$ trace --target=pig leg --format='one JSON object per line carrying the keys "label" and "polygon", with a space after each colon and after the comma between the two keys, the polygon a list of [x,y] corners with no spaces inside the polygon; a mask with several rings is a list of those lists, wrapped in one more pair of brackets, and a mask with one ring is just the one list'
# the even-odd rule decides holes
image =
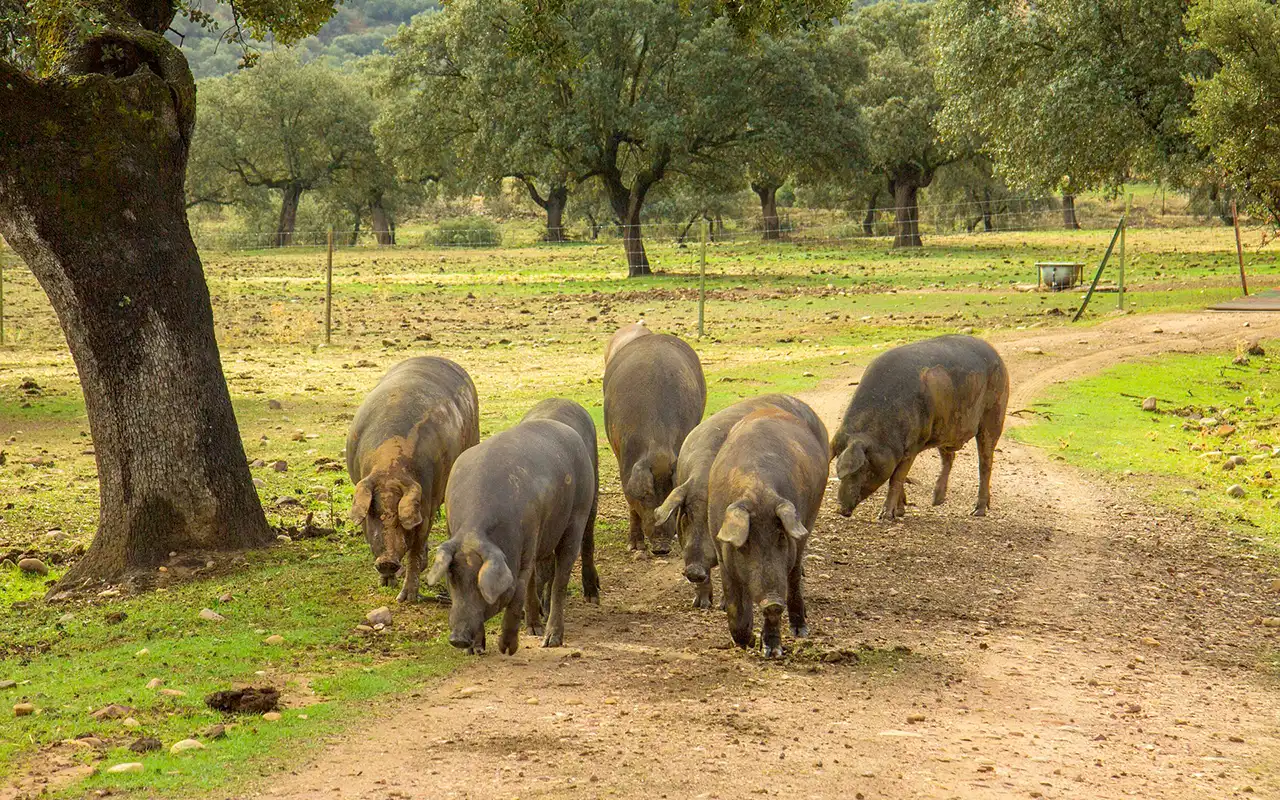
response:
{"label": "pig leg", "polygon": [[707,580],[694,585],[695,589],[695,597],[693,607],[700,609],[709,609],[712,607],[713,595],[712,585],[710,575]]}
{"label": "pig leg", "polygon": [[631,508],[629,520],[629,550],[636,551],[645,551],[646,547],[643,529],[641,519],[638,513]]}
{"label": "pig leg", "polygon": [[583,537],[581,551],[581,567],[583,591],[585,601],[598,606],[600,602],[600,582],[594,559],[594,529],[597,503],[593,502],[592,509]]}
{"label": "pig leg", "polygon": [[[808,638],[810,634],[806,619],[806,611],[803,596],[803,568],[800,562],[792,569],[788,577],[788,590],[787,605],[790,628],[793,635],[799,638]],[[803,552],[799,558],[803,559]]]}
{"label": "pig leg", "polygon": [[532,566],[522,565],[520,573],[516,578],[512,597],[505,608],[499,642],[499,652],[506,655],[515,655],[519,644],[519,630],[524,618],[527,605],[532,605],[536,611],[536,594],[531,604],[529,600],[534,576]]}
{"label": "pig leg", "polygon": [[402,589],[397,598],[399,603],[417,603],[419,599],[419,579],[426,557],[426,541],[428,533],[425,523],[407,534],[408,541],[407,562],[405,569],[405,577]]}
{"label": "pig leg", "polygon": [[542,636],[544,632],[542,621],[542,605],[540,601],[539,587],[537,585],[537,569],[529,577],[525,600],[525,618],[527,630],[531,636]]}
{"label": "pig leg", "polygon": [[902,460],[895,469],[890,479],[884,507],[879,517],[881,521],[891,522],[898,518],[905,516],[905,481],[909,473],[914,460],[915,455],[910,455]]}
{"label": "pig leg", "polygon": [[765,606],[763,610],[764,618],[762,629],[762,653],[765,658],[782,658],[781,635],[781,626],[782,604],[775,602]]}
{"label": "pig leg", "polygon": [[[575,541],[580,541],[580,537],[566,530],[556,553],[555,571],[551,587],[551,595],[550,614],[547,621],[546,635],[543,643],[543,647],[559,647],[563,645],[564,631],[564,607],[567,590],[574,564],[578,557],[577,549],[570,544]],[[574,525],[570,530],[581,530],[581,522]]]}
{"label": "pig leg", "polygon": [[995,445],[1000,433],[998,427],[994,433],[984,425],[977,434],[977,445],[979,461],[979,488],[978,499],[972,514],[979,517],[986,516],[990,502],[990,487]]}
{"label": "pig leg", "polygon": [[935,486],[933,498],[933,505],[936,506],[943,504],[947,493],[950,473],[952,468],[956,450],[940,449],[939,453],[941,461],[941,470]]}

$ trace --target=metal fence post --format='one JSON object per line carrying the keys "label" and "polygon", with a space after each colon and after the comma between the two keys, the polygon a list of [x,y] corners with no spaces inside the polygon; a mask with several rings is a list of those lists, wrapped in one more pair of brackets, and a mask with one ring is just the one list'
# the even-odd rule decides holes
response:
{"label": "metal fence post", "polygon": [[0,256],[0,347],[6,343],[4,321],[4,259]]}
{"label": "metal fence post", "polygon": [[334,232],[331,226],[327,236],[327,255],[325,301],[325,344],[329,345],[331,341],[332,315],[333,260],[334,238]]}
{"label": "metal fence post", "polygon": [[1126,254],[1125,246],[1126,242],[1127,220],[1130,213],[1133,194],[1129,194],[1126,198],[1125,211],[1121,221],[1119,245],[1118,299],[1118,310],[1123,311],[1124,307]]}
{"label": "metal fence post", "polygon": [[1247,281],[1243,261],[1242,246],[1237,207],[1237,202],[1233,199],[1231,208],[1232,212],[1234,231],[1242,289],[1245,296],[1249,294],[1247,286]]}
{"label": "metal fence post", "polygon": [[699,272],[700,279],[699,286],[698,315],[698,338],[702,338],[704,334],[705,279],[706,275],[706,255],[708,236],[708,221],[704,218],[701,225],[700,241]]}

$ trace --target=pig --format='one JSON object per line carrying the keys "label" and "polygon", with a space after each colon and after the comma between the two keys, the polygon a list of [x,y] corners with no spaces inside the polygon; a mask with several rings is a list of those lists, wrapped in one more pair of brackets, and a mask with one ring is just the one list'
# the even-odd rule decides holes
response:
{"label": "pig", "polygon": [[826,441],[825,427],[808,405],[788,395],[770,394],[742,400],[710,416],[696,427],[683,442],[677,462],[676,486],[666,500],[655,512],[655,525],[664,524],[673,513],[678,514],[676,524],[679,541],[683,549],[685,578],[695,585],[694,608],[710,609],[712,605],[711,569],[717,565],[717,547],[713,536],[707,527],[707,482],[713,462],[733,426],[750,413],[763,408],[779,408],[795,415],[817,436]]}
{"label": "pig", "polygon": [[447,478],[458,455],[479,442],[478,398],[473,382],[464,369],[452,361],[436,357],[414,357],[399,363],[385,374],[358,409],[350,428],[346,443],[347,470],[355,489],[350,519],[362,525],[384,587],[392,585],[403,564],[405,581],[397,599],[406,604],[418,600],[419,578],[425,562],[431,524],[444,498]]}
{"label": "pig", "polygon": [[752,646],[754,607],[760,605],[763,616],[761,643],[765,658],[781,657],[781,615],[785,603],[792,635],[803,638],[809,636],[803,594],[803,564],[806,545],[821,505],[828,477],[829,464],[826,429],[819,421],[817,431],[801,417],[779,407],[762,407],[744,416],[730,431],[711,466],[707,484],[708,530],[715,530],[725,607],[732,641],[743,649]]}
{"label": "pig", "polygon": [[535,569],[541,562],[553,573],[550,606],[543,645],[550,648],[563,645],[565,593],[596,499],[596,485],[591,457],[580,433],[562,422],[546,418],[524,421],[463,453],[455,463],[444,499],[450,538],[438,547],[427,581],[434,585],[446,577],[451,597],[449,642],[473,655],[485,652],[485,621],[504,610],[499,652],[510,655],[516,653],[521,620],[527,615],[530,633],[541,634],[540,607],[534,583]]}
{"label": "pig", "polygon": [[651,334],[637,338],[616,352],[606,368],[603,381],[605,427],[610,446],[618,462],[620,479],[629,509],[629,545],[631,550],[645,550],[646,541],[654,554],[669,554],[675,531],[670,523],[655,525],[653,511],[665,500],[673,488],[677,460],[684,438],[700,422],[706,401],[706,386],[700,362],[692,348],[679,338],[665,334]]}
{"label": "pig", "polygon": [[[579,404],[567,399],[549,398],[538,403],[522,418],[521,422],[533,419],[553,419],[570,426],[582,437],[590,455],[596,487],[599,483],[598,447],[596,427],[589,413]],[[594,496],[581,546],[581,565],[584,600],[595,605],[599,605],[599,578],[594,559],[594,526],[597,514],[598,494]],[[536,575],[539,598],[544,615],[549,612],[550,595],[546,592],[553,575],[549,572]]]}
{"label": "pig", "polygon": [[614,354],[624,346],[639,337],[652,334],[651,330],[646,327],[644,321],[640,321],[625,326],[616,331],[606,344],[604,358],[606,369]]}
{"label": "pig", "polygon": [[890,522],[905,516],[905,481],[916,455],[929,448],[938,448],[943,466],[934,488],[933,505],[943,504],[955,453],[976,435],[979,461],[979,490],[973,516],[986,516],[990,505],[990,483],[995,446],[1002,432],[1009,393],[1009,377],[1004,362],[988,342],[969,336],[947,335],[891,349],[874,359],[866,370],[831,443],[830,456],[836,460],[839,512],[848,518],[856,506],[888,481],[889,486],[879,519]]}

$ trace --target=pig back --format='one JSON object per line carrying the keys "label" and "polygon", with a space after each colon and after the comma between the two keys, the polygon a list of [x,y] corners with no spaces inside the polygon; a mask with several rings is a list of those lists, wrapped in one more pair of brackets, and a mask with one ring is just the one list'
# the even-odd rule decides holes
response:
{"label": "pig back", "polygon": [[718,530],[726,507],[732,503],[748,497],[768,499],[762,495],[772,495],[792,502],[805,526],[811,529],[819,511],[828,476],[829,463],[826,429],[810,409],[808,414],[817,424],[816,430],[801,417],[781,408],[765,407],[751,412],[732,427],[713,463],[708,479],[709,531]]}
{"label": "pig back", "polygon": [[826,440],[825,426],[809,406],[796,398],[783,394],[769,394],[741,400],[715,413],[696,426],[683,443],[678,460],[676,484],[680,485],[693,478],[692,491],[701,491],[705,503],[705,486],[713,461],[733,427],[746,416],[763,408],[777,408],[793,414],[817,436]]}
{"label": "pig back", "polygon": [[650,334],[636,339],[616,352],[606,369],[603,382],[605,427],[610,444],[619,461],[624,475],[642,455],[661,452],[675,459],[686,436],[701,420],[706,400],[706,386],[700,362],[692,347],[677,337],[665,334]]}
{"label": "pig back", "polygon": [[653,334],[642,321],[624,326],[616,331],[610,338],[606,345],[604,359],[606,368],[613,357],[620,349],[639,337]]}
{"label": "pig back", "polygon": [[579,403],[563,398],[549,398],[541,401],[526,413],[521,422],[537,419],[551,419],[567,425],[579,434],[588,450],[594,470],[598,473],[598,444],[596,426],[589,413]]}
{"label": "pig back", "polygon": [[439,505],[451,465],[461,453],[479,442],[478,398],[472,380],[463,368],[450,360],[436,357],[415,357],[399,363],[385,374],[358,409],[349,432],[346,449],[348,472],[354,483],[376,468],[375,455],[390,443],[396,451],[411,456],[420,473],[432,475],[432,508]]}

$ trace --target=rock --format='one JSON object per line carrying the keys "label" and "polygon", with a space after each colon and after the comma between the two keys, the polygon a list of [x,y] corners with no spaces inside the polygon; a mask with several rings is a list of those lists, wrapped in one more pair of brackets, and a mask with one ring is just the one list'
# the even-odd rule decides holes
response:
{"label": "rock", "polygon": [[1223,463],[1222,468],[1225,471],[1231,471],[1235,469],[1237,465],[1234,460],[1229,460]]}
{"label": "rock", "polygon": [[965,326],[958,329],[957,333],[963,335],[972,335],[976,330],[971,326]]}
{"label": "rock", "polygon": [[383,606],[368,612],[366,616],[366,621],[371,625],[378,625],[389,626],[392,622],[392,615],[389,607]]}
{"label": "rock", "polygon": [[202,735],[204,738],[212,740],[224,738],[226,734],[226,726],[223,724],[216,724],[206,729]]}
{"label": "rock", "polygon": [[1154,328],[1150,331],[1154,334],[1160,334],[1164,332],[1162,328],[1158,327]]}
{"label": "rock", "polygon": [[270,687],[248,687],[241,689],[216,692],[206,697],[205,704],[212,709],[228,713],[246,713],[257,714],[276,710],[279,702],[279,691]]}
{"label": "rock", "polygon": [[355,631],[362,633],[370,633],[374,631],[374,627],[364,624],[359,624],[355,626]]}
{"label": "rock", "polygon": [[125,728],[132,729],[136,729],[141,727],[141,723],[133,717],[126,717],[121,723]]}
{"label": "rock", "polygon": [[1256,356],[1265,356],[1266,352],[1265,350],[1258,340],[1252,340],[1246,350],[1246,354]]}
{"label": "rock", "polygon": [[1218,422],[1217,418],[1213,417],[1204,417],[1199,420],[1199,425],[1202,427],[1212,427],[1217,426]]}
{"label": "rock", "polygon": [[538,697],[528,697],[525,702],[528,705],[539,705],[540,701]]}
{"label": "rock", "polygon": [[1212,451],[1204,452],[1201,457],[1209,461],[1217,461],[1223,457],[1223,451]]}
{"label": "rock", "polygon": [[1245,489],[1239,484],[1232,484],[1227,490],[1228,495],[1234,498],[1243,498],[1246,493]]}
{"label": "rock", "polygon": [[1262,626],[1268,628],[1280,628],[1280,617],[1269,617],[1262,620]]}
{"label": "rock", "polygon": [[291,434],[291,440],[297,442],[304,441],[306,437],[305,431],[298,429]]}
{"label": "rock", "polygon": [[1232,364],[1244,366],[1249,364],[1249,358],[1245,355],[1241,354],[1232,359]]}
{"label": "rock", "polygon": [[230,593],[225,593],[218,597],[218,602],[224,604],[233,602],[234,598]]}
{"label": "rock", "polygon": [[15,717],[20,717],[32,715],[36,712],[36,707],[31,703],[24,702],[13,705],[13,713]]}
{"label": "rock", "polygon": [[483,687],[473,685],[459,689],[458,694],[461,697],[471,697],[484,691]]}
{"label": "rock", "polygon": [[117,704],[110,704],[91,713],[90,716],[97,720],[121,719],[132,716],[134,709],[129,707]]}
{"label": "rock", "polygon": [[281,496],[276,499],[274,504],[277,508],[288,507],[297,507],[302,505],[300,501],[297,497],[285,495],[287,496]]}
{"label": "rock", "polygon": [[113,765],[106,770],[107,773],[117,774],[128,773],[126,774],[137,773],[141,773],[146,769],[142,763],[134,762],[130,762]]}
{"label": "rock", "polygon": [[1162,642],[1152,637],[1144,637],[1142,640],[1143,644],[1152,647],[1160,647]]}
{"label": "rock", "polygon": [[254,477],[252,480],[254,486],[259,489],[266,487],[266,483],[263,479]]}
{"label": "rock", "polygon": [[43,540],[46,545],[53,546],[59,545],[67,541],[68,537],[62,530],[53,530],[48,532],[44,535]]}
{"label": "rock", "polygon": [[1158,398],[1151,396],[1144,399],[1142,403],[1142,408],[1144,411],[1153,412],[1157,410],[1158,406]]}
{"label": "rock", "polygon": [[1245,742],[1244,738],[1238,735],[1228,735],[1228,741],[1232,743],[1243,743]]}
{"label": "rock", "polygon": [[173,744],[170,748],[171,754],[179,754],[190,751],[205,749],[205,745],[197,740],[193,739],[184,739]]}
{"label": "rock", "polygon": [[200,619],[213,622],[221,622],[225,620],[224,616],[208,608],[203,608],[198,614]]}
{"label": "rock", "polygon": [[274,471],[282,473],[287,472],[288,468],[288,463],[284,460],[277,460],[271,464],[271,467]]}
{"label": "rock", "polygon": [[283,406],[281,402],[275,399],[268,399],[268,408],[271,410],[282,410]]}
{"label": "rock", "polygon": [[6,680],[0,680],[0,690],[5,690],[16,687],[17,683],[15,680],[8,679]]}
{"label": "rock", "polygon": [[[1272,593],[1280,593],[1280,578],[1274,578],[1270,580],[1268,586],[1268,590]],[[11,684],[13,682],[8,682]]]}
{"label": "rock", "polygon": [[186,693],[180,690],[166,688],[159,690],[158,694],[162,696],[177,698],[186,696]]}
{"label": "rock", "polygon": [[135,657],[143,657],[148,656],[150,652],[148,648],[143,648],[135,652]]}
{"label": "rock", "polygon": [[1039,347],[1029,347],[1024,349],[1024,353],[1031,355],[1043,355],[1045,354],[1043,349]]}
{"label": "rock", "polygon": [[17,566],[22,572],[30,574],[47,575],[49,570],[46,564],[42,560],[35,558],[29,557],[19,560]]}
{"label": "rock", "polygon": [[264,644],[272,646],[276,646],[283,645],[286,641],[282,635],[276,634],[266,637],[263,641]]}
{"label": "rock", "polygon": [[263,720],[271,722],[278,721],[282,719],[282,714],[278,712],[267,712],[262,715]]}
{"label": "rock", "polygon": [[159,739],[152,737],[140,737],[129,745],[129,749],[134,752],[143,753],[152,752],[161,749],[162,744]]}
{"label": "rock", "polygon": [[922,714],[911,714],[906,717],[907,723],[912,724],[923,722],[926,720],[926,716]]}
{"label": "rock", "polygon": [[153,690],[158,689],[163,686],[164,682],[163,679],[157,678],[153,678],[146,684],[146,688]]}
{"label": "rock", "polygon": [[287,535],[281,534],[276,537],[277,542],[284,544],[292,543],[293,539]]}
{"label": "rock", "polygon": [[127,619],[127,613],[120,611],[114,611],[106,614],[105,621],[109,624],[119,624]]}

